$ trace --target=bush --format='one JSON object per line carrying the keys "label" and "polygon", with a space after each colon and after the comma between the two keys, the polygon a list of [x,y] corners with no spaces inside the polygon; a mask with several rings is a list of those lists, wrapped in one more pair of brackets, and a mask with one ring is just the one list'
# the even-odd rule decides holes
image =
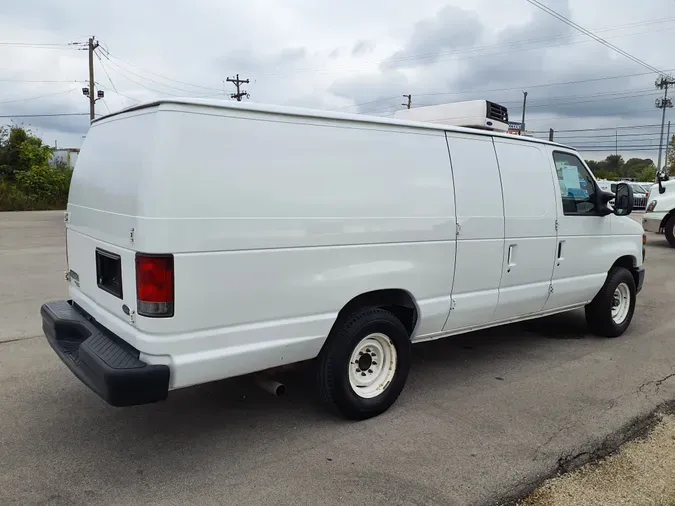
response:
{"label": "bush", "polygon": [[63,166],[51,167],[49,164],[53,151],[51,147],[44,145],[41,139],[35,136],[28,130],[14,126],[8,128],[0,126],[0,211],[11,211],[65,209],[67,202],[72,169]]}
{"label": "bush", "polygon": [[6,180],[0,180],[0,211],[18,211],[62,209],[66,209],[70,181],[72,174],[72,169],[55,169],[48,167],[35,167],[30,170],[17,175],[17,182],[13,183]]}
{"label": "bush", "polygon": [[57,169],[47,166],[34,166],[30,170],[17,174],[17,187],[26,195],[39,199],[53,199],[60,200],[67,199],[70,182],[72,175],[72,170],[68,169]]}

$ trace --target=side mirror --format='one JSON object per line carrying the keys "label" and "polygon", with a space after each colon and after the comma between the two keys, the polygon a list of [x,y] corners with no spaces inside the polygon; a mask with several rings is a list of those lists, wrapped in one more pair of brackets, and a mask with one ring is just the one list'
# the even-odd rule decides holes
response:
{"label": "side mirror", "polygon": [[662,184],[663,178],[661,173],[659,171],[657,174],[657,180],[659,189],[659,193],[662,194],[666,191]]}
{"label": "side mirror", "polygon": [[627,216],[633,211],[634,198],[632,188],[627,183],[619,183],[616,190],[614,208],[614,214],[618,216]]}

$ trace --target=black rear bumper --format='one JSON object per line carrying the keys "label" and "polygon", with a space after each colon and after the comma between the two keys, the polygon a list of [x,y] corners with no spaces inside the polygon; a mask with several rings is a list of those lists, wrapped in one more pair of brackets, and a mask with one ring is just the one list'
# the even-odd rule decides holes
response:
{"label": "black rear bumper", "polygon": [[41,309],[44,333],[49,343],[60,358],[81,381],[110,404],[114,406],[127,406],[151,403],[165,400],[168,394],[169,380],[169,368],[165,365],[151,365],[139,360],[140,352],[99,325],[80,308],[69,301],[58,301],[44,304]]}

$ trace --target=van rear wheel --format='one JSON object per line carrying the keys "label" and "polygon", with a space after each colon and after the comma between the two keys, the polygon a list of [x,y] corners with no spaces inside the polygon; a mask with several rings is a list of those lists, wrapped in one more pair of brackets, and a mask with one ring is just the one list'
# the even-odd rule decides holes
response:
{"label": "van rear wheel", "polygon": [[618,337],[626,331],[630,324],[634,313],[636,300],[636,289],[634,277],[628,269],[621,267],[614,267],[610,271],[603,286],[593,300],[585,307],[586,319],[588,324],[593,333],[605,337]]}
{"label": "van rear wheel", "polygon": [[348,419],[361,420],[376,416],[387,410],[396,400],[403,389],[409,372],[411,348],[410,337],[404,326],[391,312],[378,308],[369,308],[350,315],[336,323],[317,360],[316,366],[320,396],[332,409]]}

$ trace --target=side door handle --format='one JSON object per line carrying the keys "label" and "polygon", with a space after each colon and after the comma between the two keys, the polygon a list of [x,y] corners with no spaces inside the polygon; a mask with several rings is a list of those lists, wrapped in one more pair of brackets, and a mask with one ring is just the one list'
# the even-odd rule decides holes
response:
{"label": "side door handle", "polygon": [[566,242],[562,240],[558,242],[557,261],[557,262],[558,267],[563,260],[564,260],[563,251],[563,243]]}

